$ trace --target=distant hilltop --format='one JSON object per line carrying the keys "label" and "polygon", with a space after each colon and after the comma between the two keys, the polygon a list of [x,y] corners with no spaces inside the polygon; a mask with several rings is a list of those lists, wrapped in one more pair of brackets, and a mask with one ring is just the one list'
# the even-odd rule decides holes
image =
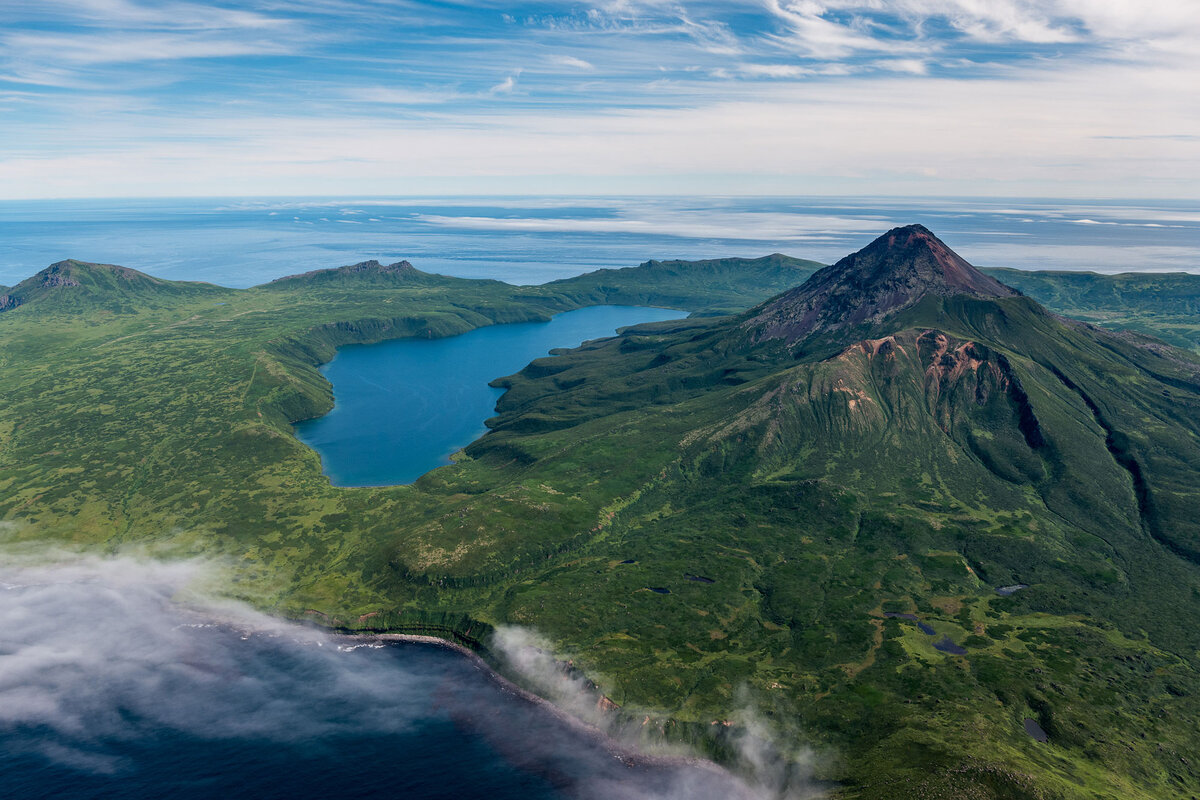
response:
{"label": "distant hilltop", "polygon": [[385,266],[376,260],[368,260],[354,264],[330,269],[318,269],[274,279],[262,287],[270,289],[274,288],[293,287],[299,285],[327,285],[337,283],[360,284],[370,282],[379,282],[390,283],[398,281],[408,282],[425,278],[441,277],[417,270],[408,260],[402,260]]}
{"label": "distant hilltop", "polygon": [[[1079,271],[1035,271],[1000,268],[975,268],[956,255],[924,226],[910,225],[893,229],[880,238],[915,255],[907,272],[897,272],[899,249],[884,258],[880,240],[832,266],[780,254],[757,257],[697,260],[648,260],[635,267],[599,270],[537,286],[514,287],[522,292],[566,297],[573,304],[647,304],[688,309],[701,317],[738,313],[779,294],[779,304],[763,310],[759,335],[803,336],[808,325],[844,324],[848,315],[861,320],[911,300],[918,284],[937,294],[939,280],[945,287],[962,286],[976,292],[1019,291],[1059,313],[1105,324],[1118,324],[1159,337],[1175,345],[1200,351],[1200,334],[1192,318],[1200,312],[1200,274],[1135,272],[1110,275]],[[51,313],[83,313],[93,309],[122,314],[167,307],[196,298],[226,299],[247,291],[302,292],[384,291],[405,287],[509,286],[499,281],[456,278],[422,271],[405,259],[386,265],[376,260],[285,276],[249,290],[224,288],[208,283],[164,280],[127,267],[69,259],[55,263],[13,287],[0,287],[0,313],[27,306]],[[799,310],[826,281],[844,284],[818,307]],[[854,287],[890,271],[886,289],[859,290]],[[1162,324],[1150,324],[1146,315],[1157,316]],[[808,284],[805,279],[818,274],[817,283]]]}
{"label": "distant hilltop", "polygon": [[134,306],[169,304],[179,299],[206,293],[220,293],[229,291],[209,283],[170,281],[157,278],[127,267],[68,259],[53,264],[0,295],[0,311],[11,310],[23,305],[43,301],[53,301],[63,308],[106,308],[113,311],[125,310]]}

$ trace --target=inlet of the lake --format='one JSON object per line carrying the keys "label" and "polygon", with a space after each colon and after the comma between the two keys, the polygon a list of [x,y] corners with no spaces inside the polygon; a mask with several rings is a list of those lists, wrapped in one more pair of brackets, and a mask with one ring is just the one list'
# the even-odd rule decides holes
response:
{"label": "inlet of the lake", "polygon": [[346,346],[321,370],[333,387],[335,406],[327,415],[295,425],[298,437],[320,454],[324,471],[336,487],[407,485],[434,468],[450,463],[450,456],[486,432],[484,421],[492,415],[502,390],[488,386],[490,380],[517,372],[532,360],[547,355],[551,349],[577,346],[587,340],[612,335],[619,327],[686,316],[682,311],[649,307],[595,306],[557,314],[551,321],[488,326],[457,336],[438,339],[398,339],[376,344]]}

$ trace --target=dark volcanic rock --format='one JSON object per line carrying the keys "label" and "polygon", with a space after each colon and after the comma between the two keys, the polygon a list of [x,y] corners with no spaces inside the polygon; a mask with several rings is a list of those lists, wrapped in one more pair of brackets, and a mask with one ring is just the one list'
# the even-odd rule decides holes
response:
{"label": "dark volcanic rock", "polygon": [[39,273],[35,277],[41,287],[49,288],[60,287],[79,287],[80,281],[72,275],[74,264],[69,261],[64,261],[53,264]]}
{"label": "dark volcanic rock", "polygon": [[[144,282],[161,283],[160,280],[133,269],[117,265],[91,263],[72,259],[67,259],[53,264],[35,275],[31,280],[37,286],[43,288],[70,288],[82,286],[89,276],[100,274],[113,278],[118,282]],[[24,282],[19,286],[25,286],[30,282]]]}
{"label": "dark volcanic rock", "polygon": [[922,225],[911,225],[890,230],[865,248],[817,272],[803,284],[761,307],[747,323],[757,340],[782,339],[790,343],[816,333],[873,322],[911,306],[927,295],[965,295],[993,298],[1017,296],[1018,292],[979,271],[955,253]]}
{"label": "dark volcanic rock", "polygon": [[389,274],[413,272],[416,270],[411,263],[406,260],[399,261],[388,265],[384,265],[374,259],[340,268],[340,270],[347,273],[366,272],[376,272],[382,274]]}

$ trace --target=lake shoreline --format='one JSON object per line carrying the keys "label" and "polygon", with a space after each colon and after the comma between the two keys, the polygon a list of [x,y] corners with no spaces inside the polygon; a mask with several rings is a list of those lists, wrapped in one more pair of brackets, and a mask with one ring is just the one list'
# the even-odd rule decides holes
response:
{"label": "lake shoreline", "polygon": [[318,455],[324,477],[337,489],[375,488],[412,485],[429,472],[452,463],[452,456],[488,434],[486,421],[494,415],[505,390],[493,384],[528,367],[530,363],[593,340],[611,338],[625,327],[684,318],[687,311],[650,305],[594,304],[558,310],[546,320],[498,321],[450,335],[431,337],[400,336],[379,341],[342,343],[318,369],[331,394],[332,403],[323,414],[292,422],[292,435]]}

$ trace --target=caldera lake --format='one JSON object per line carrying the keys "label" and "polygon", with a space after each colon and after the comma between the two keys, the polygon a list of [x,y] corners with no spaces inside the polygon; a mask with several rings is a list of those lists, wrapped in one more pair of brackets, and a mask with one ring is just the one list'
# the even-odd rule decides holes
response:
{"label": "caldera lake", "polygon": [[557,314],[550,321],[495,325],[440,339],[397,339],[375,344],[345,346],[320,370],[333,386],[334,407],[327,415],[295,425],[298,438],[320,454],[324,472],[335,486],[354,487],[410,484],[431,469],[450,463],[450,456],[486,432],[485,420],[490,417],[503,390],[488,385],[491,380],[518,372],[534,359],[548,355],[552,349],[574,347],[588,340],[612,335],[623,326],[685,317],[686,311],[659,308],[623,306],[594,306]]}

